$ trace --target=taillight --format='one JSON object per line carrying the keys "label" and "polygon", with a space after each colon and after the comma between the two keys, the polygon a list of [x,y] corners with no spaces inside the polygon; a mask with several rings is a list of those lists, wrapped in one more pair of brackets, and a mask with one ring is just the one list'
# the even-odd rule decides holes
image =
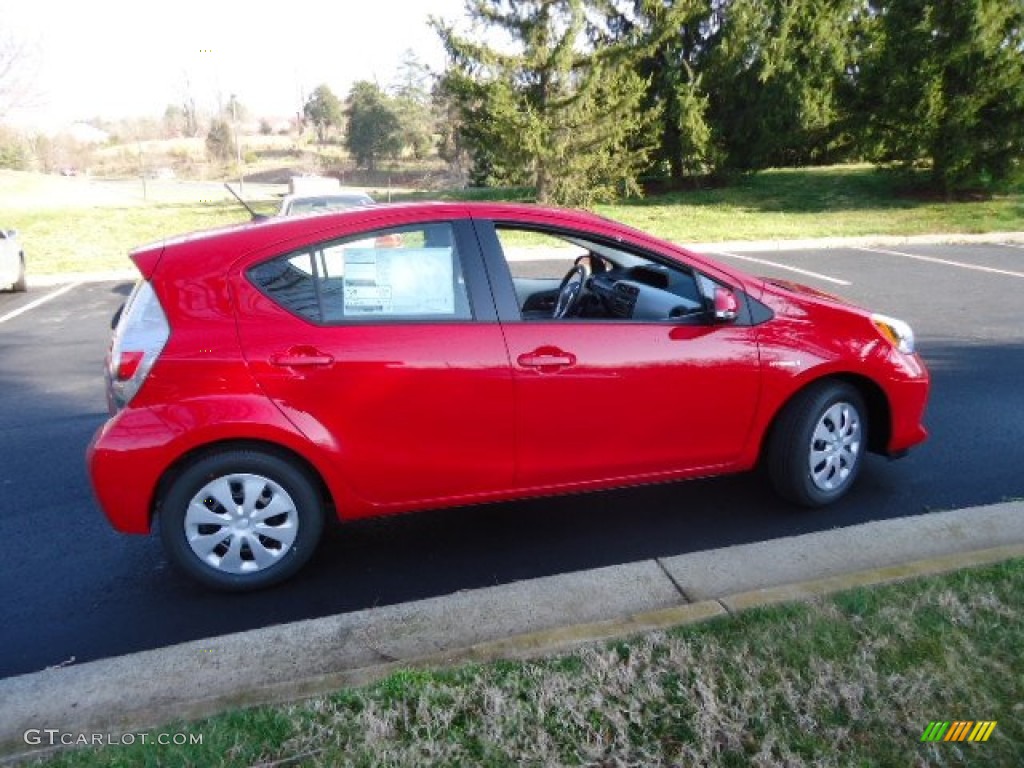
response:
{"label": "taillight", "polygon": [[122,351],[114,375],[115,381],[126,381],[132,379],[136,374],[144,358],[144,353],[140,351]]}
{"label": "taillight", "polygon": [[137,283],[122,312],[113,336],[107,367],[108,385],[110,404],[112,411],[120,410],[137,394],[169,337],[169,326],[166,316],[150,283],[143,280]]}

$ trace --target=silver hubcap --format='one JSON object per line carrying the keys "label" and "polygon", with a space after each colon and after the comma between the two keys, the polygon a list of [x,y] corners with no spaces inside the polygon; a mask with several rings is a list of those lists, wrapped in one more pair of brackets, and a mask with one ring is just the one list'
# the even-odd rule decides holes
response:
{"label": "silver hubcap", "polygon": [[291,497],[281,486],[265,477],[251,474],[232,474],[215,479],[202,487],[189,503],[184,522],[185,534],[192,551],[206,564],[219,571],[234,574],[247,574],[261,571],[275,564],[292,548],[298,529],[298,513]]}
{"label": "silver hubcap", "polygon": [[818,489],[831,492],[842,486],[849,478],[859,458],[861,446],[861,425],[859,415],[856,409],[848,403],[838,402],[825,411],[814,430],[809,453],[809,467],[812,480]]}

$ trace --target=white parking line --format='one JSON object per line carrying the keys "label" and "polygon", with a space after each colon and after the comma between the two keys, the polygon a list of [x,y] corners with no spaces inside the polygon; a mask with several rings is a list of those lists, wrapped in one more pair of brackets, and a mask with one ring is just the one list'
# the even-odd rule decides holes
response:
{"label": "white parking line", "polygon": [[19,316],[60,296],[70,291],[82,283],[75,282],[64,286],[52,292],[32,301],[25,305],[4,315],[0,316],[0,324]]}
{"label": "white parking line", "polygon": [[899,256],[921,261],[988,273],[1014,277],[1024,278],[1024,272],[1012,271],[952,260],[878,248],[861,247],[857,250],[876,253]]}
{"label": "white parking line", "polygon": [[713,255],[719,255],[791,271],[796,273],[843,286],[851,286],[852,282],[819,273],[772,261],[733,253],[724,251],[713,251]]}

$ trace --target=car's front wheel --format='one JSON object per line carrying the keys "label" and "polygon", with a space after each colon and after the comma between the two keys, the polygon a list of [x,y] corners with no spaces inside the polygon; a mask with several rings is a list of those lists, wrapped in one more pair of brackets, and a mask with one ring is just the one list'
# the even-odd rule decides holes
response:
{"label": "car's front wheel", "polygon": [[163,498],[160,509],[161,538],[172,562],[188,575],[208,586],[221,590],[240,591],[262,588],[285,580],[302,567],[311,556],[321,536],[324,516],[321,498],[307,472],[292,462],[272,454],[247,450],[232,450],[209,455],[192,464],[173,480]]}
{"label": "car's front wheel", "polygon": [[867,444],[867,418],[863,399],[853,386],[840,381],[828,381],[812,386],[796,395],[781,412],[770,437],[767,450],[767,466],[773,485],[782,497],[803,506],[818,507],[836,501],[850,489],[861,469]]}

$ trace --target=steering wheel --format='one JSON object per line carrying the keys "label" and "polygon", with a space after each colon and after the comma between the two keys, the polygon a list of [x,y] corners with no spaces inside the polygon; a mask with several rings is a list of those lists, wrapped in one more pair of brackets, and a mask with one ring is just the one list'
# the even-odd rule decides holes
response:
{"label": "steering wheel", "polygon": [[576,263],[563,279],[559,289],[559,293],[553,315],[554,319],[563,319],[572,315],[578,310],[582,300],[585,285],[590,276],[590,267],[582,260]]}

